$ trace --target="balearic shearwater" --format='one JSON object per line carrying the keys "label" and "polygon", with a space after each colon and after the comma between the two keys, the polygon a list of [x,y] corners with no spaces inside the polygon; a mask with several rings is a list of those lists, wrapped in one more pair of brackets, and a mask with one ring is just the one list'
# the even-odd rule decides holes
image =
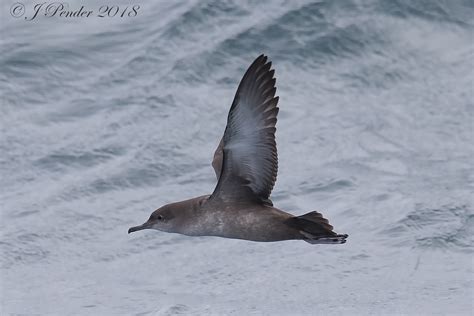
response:
{"label": "balearic shearwater", "polygon": [[227,124],[224,134],[215,152],[212,164],[218,180],[213,193],[187,200],[166,205],[153,212],[146,223],[129,229],[128,233],[146,229],[152,229],[191,236],[215,236],[265,242],[288,240],[303,240],[312,244],[344,244],[348,235],[335,233],[328,221],[321,213],[313,211],[301,216],[294,216],[274,207],[269,197],[276,181],[278,162],[275,135],[278,110],[274,73],[266,56],[261,55],[253,62],[244,75],[239,85],[228,115]]}

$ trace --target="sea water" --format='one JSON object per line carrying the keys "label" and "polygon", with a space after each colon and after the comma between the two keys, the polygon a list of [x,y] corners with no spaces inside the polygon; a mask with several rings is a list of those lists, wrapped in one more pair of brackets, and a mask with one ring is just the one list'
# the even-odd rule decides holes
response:
{"label": "sea water", "polygon": [[[473,225],[474,221],[473,122],[473,4],[469,1],[195,1],[143,1],[131,3],[124,2],[66,1],[67,11],[94,11],[88,16],[56,13],[47,1],[33,20],[36,2],[27,1],[14,8],[16,1],[2,1],[0,16],[0,206],[0,314],[5,315],[264,315],[470,315],[473,310]],[[127,228],[143,223],[152,211],[167,203],[213,192],[216,181],[211,165],[212,155],[224,131],[228,113],[237,85],[247,67],[261,52],[269,56],[276,71],[280,110],[276,134],[279,156],[279,176],[271,197],[276,207],[296,215],[315,210],[322,212],[339,233],[350,234],[345,245],[312,245],[299,241],[260,243],[211,237],[189,237],[146,230],[128,236]],[[129,15],[132,5],[139,5],[136,15]]]}

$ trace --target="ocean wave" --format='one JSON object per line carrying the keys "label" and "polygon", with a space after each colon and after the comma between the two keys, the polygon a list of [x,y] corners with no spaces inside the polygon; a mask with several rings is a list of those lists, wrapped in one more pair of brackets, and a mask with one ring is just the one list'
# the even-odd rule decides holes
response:
{"label": "ocean wave", "polygon": [[474,211],[467,205],[453,206],[455,205],[447,205],[437,208],[425,208],[420,205],[411,212],[395,223],[390,225],[391,227],[381,232],[381,234],[386,235],[393,240],[393,244],[399,246],[409,246],[426,250],[430,249],[435,250],[453,250],[470,253],[474,251],[474,246],[472,236],[472,229],[474,222]]}

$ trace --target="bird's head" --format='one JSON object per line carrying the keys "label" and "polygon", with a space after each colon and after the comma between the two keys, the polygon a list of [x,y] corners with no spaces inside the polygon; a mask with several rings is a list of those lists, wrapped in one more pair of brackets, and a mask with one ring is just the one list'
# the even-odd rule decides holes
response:
{"label": "bird's head", "polygon": [[129,228],[128,233],[130,233],[141,230],[146,229],[154,229],[166,232],[176,232],[175,225],[175,218],[176,218],[174,210],[168,205],[166,205],[156,210],[151,214],[149,218],[144,224],[137,226]]}

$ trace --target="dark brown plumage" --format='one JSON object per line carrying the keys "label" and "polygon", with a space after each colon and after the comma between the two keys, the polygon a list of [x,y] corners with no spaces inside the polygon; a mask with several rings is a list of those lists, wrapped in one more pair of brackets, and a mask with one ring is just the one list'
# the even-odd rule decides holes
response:
{"label": "dark brown plumage", "polygon": [[[278,109],[277,105],[279,97],[275,96],[276,91],[274,73],[271,69],[271,62],[267,62],[267,57],[261,54],[252,64],[246,72],[239,85],[230,110],[224,135],[215,154],[213,164],[216,174],[220,175],[216,189],[212,195],[224,194],[226,186],[234,189],[233,194],[245,194],[249,191],[242,187],[249,187],[253,196],[248,197],[269,203],[269,197],[276,181],[278,166],[278,161],[275,137]],[[238,193],[234,190],[244,191]]]}

